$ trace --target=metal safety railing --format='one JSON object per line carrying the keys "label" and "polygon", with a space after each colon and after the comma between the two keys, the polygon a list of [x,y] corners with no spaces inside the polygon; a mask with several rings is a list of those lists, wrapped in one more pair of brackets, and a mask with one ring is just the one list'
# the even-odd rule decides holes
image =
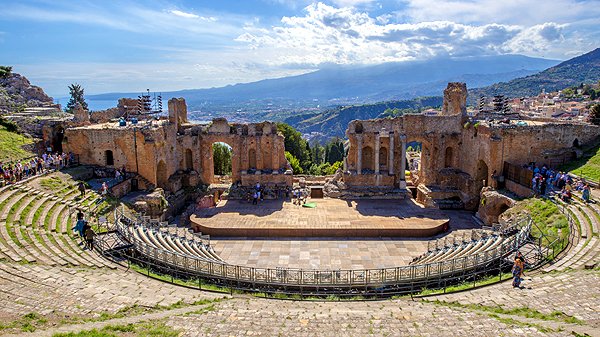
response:
{"label": "metal safety railing", "polygon": [[[532,222],[523,223],[519,231],[494,249],[463,257],[433,263],[376,269],[332,270],[311,270],[287,268],[262,268],[229,264],[219,261],[188,255],[151,246],[134,236],[131,230],[140,221],[127,216],[118,208],[115,212],[115,230],[123,239],[132,245],[131,249],[120,253],[120,258],[125,258],[163,273],[189,279],[197,279],[200,285],[201,280],[214,284],[251,291],[266,290],[281,290],[290,293],[314,292],[318,293],[379,294],[391,294],[410,293],[430,287],[445,285],[449,282],[467,280],[492,271],[500,271],[511,263],[505,258],[521,247],[528,239]],[[102,253],[103,243],[96,245]]]}

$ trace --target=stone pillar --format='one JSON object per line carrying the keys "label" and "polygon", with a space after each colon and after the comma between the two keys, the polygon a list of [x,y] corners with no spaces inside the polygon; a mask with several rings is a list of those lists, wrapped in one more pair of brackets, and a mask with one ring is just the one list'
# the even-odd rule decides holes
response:
{"label": "stone pillar", "polygon": [[278,151],[277,140],[277,136],[275,135],[276,136],[271,137],[272,147],[272,154],[271,152],[272,160],[272,169],[275,171],[279,170],[279,160]]}
{"label": "stone pillar", "polygon": [[389,159],[388,165],[388,169],[389,175],[393,175],[394,173],[394,136],[393,132],[390,132],[389,137],[389,150],[388,161]]}
{"label": "stone pillar", "polygon": [[399,187],[404,190],[407,186],[406,185],[405,177],[406,163],[406,135],[400,135],[401,144],[400,171],[400,180]]}
{"label": "stone pillar", "polygon": [[380,149],[380,134],[377,134],[375,140],[375,150],[374,162],[375,160],[374,168],[375,174],[380,174],[380,159],[379,155]]}
{"label": "stone pillar", "polygon": [[356,161],[357,159],[356,166],[357,173],[358,175],[362,174],[362,136],[358,135],[356,136],[357,144],[357,152]]}

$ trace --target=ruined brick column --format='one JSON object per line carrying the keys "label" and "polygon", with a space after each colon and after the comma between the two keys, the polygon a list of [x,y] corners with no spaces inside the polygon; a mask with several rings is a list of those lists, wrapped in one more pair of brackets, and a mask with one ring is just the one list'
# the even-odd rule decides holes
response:
{"label": "ruined brick column", "polygon": [[403,135],[400,135],[401,144],[401,148],[400,169],[400,181],[399,186],[402,190],[406,188],[405,174],[406,166],[406,135],[402,134]]}
{"label": "ruined brick column", "polygon": [[356,164],[357,174],[360,175],[362,174],[362,135],[358,135],[356,136],[357,144],[357,160]]}
{"label": "ruined brick column", "polygon": [[380,174],[380,159],[379,155],[380,147],[380,135],[378,132],[375,139],[375,154],[374,158],[375,164],[374,163],[375,169],[375,174]]}
{"label": "ruined brick column", "polygon": [[389,161],[388,166],[389,175],[393,175],[394,173],[394,133],[390,131],[389,136],[389,153],[388,157]]}

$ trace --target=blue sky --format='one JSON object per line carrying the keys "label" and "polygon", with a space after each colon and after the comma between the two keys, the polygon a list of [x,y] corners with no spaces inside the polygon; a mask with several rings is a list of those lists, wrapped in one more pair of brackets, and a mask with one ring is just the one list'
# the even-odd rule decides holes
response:
{"label": "blue sky", "polygon": [[436,57],[502,54],[517,54],[558,59],[566,59],[600,47],[600,0],[555,0],[543,2],[538,0],[383,0],[335,0],[318,2],[301,0],[191,1],[146,0],[142,1],[30,0],[16,1],[0,0],[0,64],[9,65],[54,96],[66,96],[69,83],[78,82],[90,93],[122,91],[139,92],[147,88],[157,91],[212,87],[304,73],[329,64],[373,64],[395,61],[418,60]]}

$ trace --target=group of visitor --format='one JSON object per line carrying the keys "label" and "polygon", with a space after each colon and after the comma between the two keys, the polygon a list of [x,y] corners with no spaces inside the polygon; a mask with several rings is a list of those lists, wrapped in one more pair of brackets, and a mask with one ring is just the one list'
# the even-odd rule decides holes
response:
{"label": "group of visitor", "polygon": [[557,192],[558,197],[565,202],[570,202],[572,198],[572,191],[578,191],[582,192],[582,199],[586,202],[590,202],[590,188],[588,183],[583,179],[578,179],[575,181],[568,173],[551,169],[545,164],[539,167],[534,163],[530,163],[527,168],[533,171],[532,186],[534,193],[538,196],[544,196],[551,192]]}
{"label": "group of visitor", "polygon": [[71,229],[76,232],[83,240],[83,242],[88,249],[93,250],[93,240],[95,234],[89,222],[84,219],[84,215],[82,211],[78,209],[76,225]]}
{"label": "group of visitor", "polygon": [[252,197],[253,199],[252,203],[253,205],[257,205],[258,203],[258,201],[263,201],[264,199],[264,189],[259,182],[256,182],[256,185],[255,185]]}
{"label": "group of visitor", "polygon": [[45,172],[54,169],[60,169],[74,162],[74,156],[72,153],[68,154],[63,153],[49,154],[45,153],[41,156],[38,156],[14,162],[4,163],[0,162],[0,185],[12,184]]}
{"label": "group of visitor", "polygon": [[292,201],[294,205],[301,205],[306,204],[306,201],[308,196],[306,192],[304,190],[300,189],[294,189],[292,192]]}

